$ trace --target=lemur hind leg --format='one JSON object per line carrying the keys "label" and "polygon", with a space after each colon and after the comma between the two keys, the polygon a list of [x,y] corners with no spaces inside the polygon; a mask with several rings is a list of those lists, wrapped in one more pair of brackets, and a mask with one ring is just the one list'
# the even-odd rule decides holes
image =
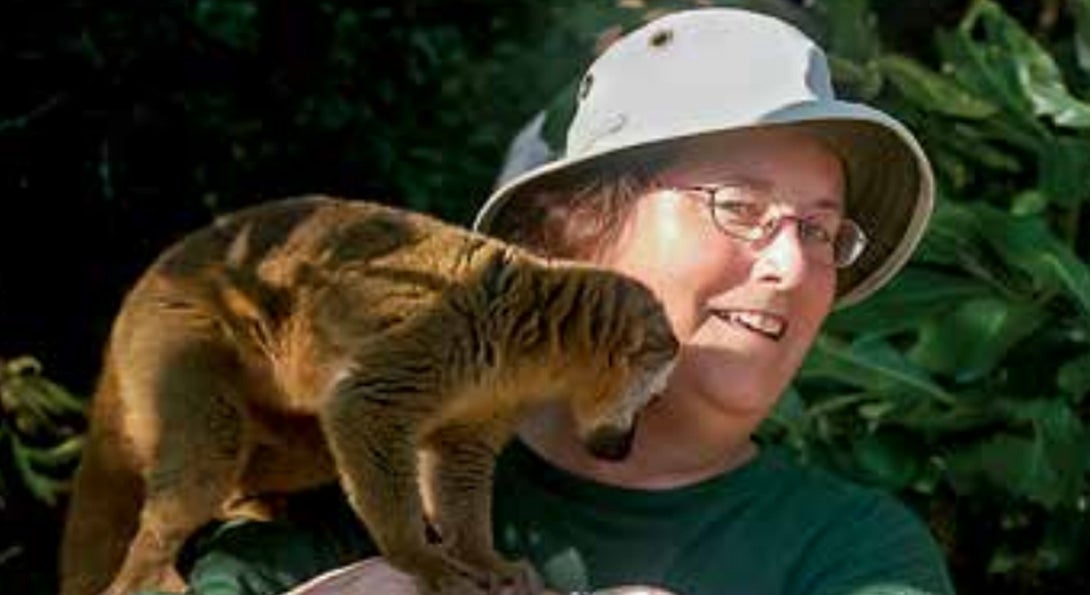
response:
{"label": "lemur hind leg", "polygon": [[[129,546],[126,557],[107,593],[120,595],[139,590],[182,590],[185,586],[174,570],[175,557],[185,540],[202,525],[215,517],[231,490],[240,469],[245,427],[235,386],[231,384],[236,366],[233,353],[217,342],[198,335],[189,335],[183,327],[172,332],[162,332],[153,350],[136,340],[143,350],[133,349],[126,376],[120,379],[131,422],[128,433],[136,450],[147,464],[143,471],[145,499],[140,514],[139,527]],[[147,431],[142,425],[152,420],[168,420],[173,424],[168,431]]]}

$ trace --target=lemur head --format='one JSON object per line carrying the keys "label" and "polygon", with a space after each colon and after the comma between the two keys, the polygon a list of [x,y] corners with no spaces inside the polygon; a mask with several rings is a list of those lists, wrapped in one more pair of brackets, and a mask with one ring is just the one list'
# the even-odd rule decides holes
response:
{"label": "lemur head", "polygon": [[610,460],[622,460],[629,452],[640,412],[654,396],[662,392],[677,360],[679,345],[662,305],[649,288],[627,276],[607,271],[588,271],[585,278],[586,283],[577,316],[584,318],[577,326],[586,339],[584,345],[587,350],[574,356],[586,359],[575,364],[586,373],[576,375],[578,384],[570,387],[572,413],[580,439],[593,456]]}

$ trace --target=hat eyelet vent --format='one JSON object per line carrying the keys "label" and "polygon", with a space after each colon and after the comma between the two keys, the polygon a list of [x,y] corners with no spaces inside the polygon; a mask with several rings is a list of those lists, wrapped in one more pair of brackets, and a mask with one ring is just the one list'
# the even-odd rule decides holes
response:
{"label": "hat eyelet vent", "polygon": [[652,35],[649,40],[649,45],[653,48],[662,48],[669,44],[673,40],[674,34],[673,29],[661,29]]}
{"label": "hat eyelet vent", "polygon": [[578,97],[579,100],[584,100],[589,94],[594,82],[594,78],[592,73],[588,72],[583,78],[579,84]]}

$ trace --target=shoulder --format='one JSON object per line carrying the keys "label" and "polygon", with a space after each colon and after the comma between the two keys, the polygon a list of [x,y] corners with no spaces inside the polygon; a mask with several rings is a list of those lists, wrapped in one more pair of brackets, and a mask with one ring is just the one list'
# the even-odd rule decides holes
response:
{"label": "shoulder", "polygon": [[786,511],[785,524],[796,526],[801,540],[796,543],[800,549],[799,563],[792,577],[794,588],[789,592],[810,593],[844,593],[880,589],[874,592],[904,592],[953,593],[942,552],[923,519],[893,494],[884,490],[856,483],[814,466],[805,466],[793,461],[782,452],[774,451],[763,455],[762,467],[767,476],[767,488],[781,510]]}
{"label": "shoulder", "polygon": [[847,517],[859,520],[864,517],[896,517],[906,522],[919,521],[912,511],[891,493],[878,488],[864,485],[847,479],[815,464],[803,464],[793,459],[786,451],[776,448],[764,448],[755,464],[754,479],[761,484],[762,491],[773,494],[776,498],[803,505],[831,521]]}

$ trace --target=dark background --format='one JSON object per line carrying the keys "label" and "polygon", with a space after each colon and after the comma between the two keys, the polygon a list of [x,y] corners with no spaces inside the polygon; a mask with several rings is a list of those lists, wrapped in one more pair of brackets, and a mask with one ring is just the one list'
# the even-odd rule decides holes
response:
{"label": "dark background", "polygon": [[[158,1],[6,0],[0,20],[0,360],[31,354],[44,365],[44,374],[80,399],[91,395],[106,334],[125,290],[164,247],[217,214],[268,199],[318,192],[383,202],[428,212],[465,225],[490,191],[511,136],[582,71],[600,34],[617,25],[629,27],[663,10],[708,3],[697,0],[315,0],[164,0]],[[1090,545],[1085,466],[1068,465],[1083,475],[1079,500],[1043,506],[1001,480],[961,485],[931,465],[955,439],[983,445],[977,470],[1005,457],[989,439],[1001,430],[1026,433],[1025,424],[959,427],[963,420],[945,410],[924,425],[883,434],[854,412],[809,417],[799,441],[830,445],[823,459],[858,469],[862,459],[893,467],[911,462],[911,474],[891,483],[860,476],[899,492],[926,518],[945,549],[962,593],[1075,593],[1088,588],[1081,564]],[[63,497],[51,500],[24,482],[9,454],[15,409],[5,400],[0,444],[0,592],[53,593],[56,540],[63,514]],[[887,81],[880,98],[920,124],[921,139],[934,153],[943,193],[974,201],[1006,196],[1036,183],[1034,165],[1022,147],[997,143],[1022,170],[987,169],[971,159],[994,157],[946,144],[966,137],[927,110],[942,113],[943,95],[923,85],[910,94]],[[968,0],[870,0],[884,48],[938,68],[934,32],[955,27],[972,3]],[[820,0],[806,10],[787,0],[734,1],[789,17],[821,40],[832,30],[846,58],[869,53],[863,40],[865,0]],[[1071,57],[1071,0],[1001,2],[1003,9],[1041,37],[1057,39],[1057,55]],[[1078,325],[1047,325],[1031,338],[1046,344],[1062,333],[1065,349],[1086,350]],[[1088,216],[1063,204],[1058,217],[1085,262],[1089,234],[1074,233]],[[978,392],[991,396],[1007,375],[1033,385],[1048,384],[1026,371],[1000,365]],[[83,429],[78,414],[57,421],[52,437],[71,438]],[[803,399],[816,412],[832,383],[821,379]],[[1062,410],[1090,421],[1090,400],[1078,395]],[[953,379],[945,387],[968,394],[978,386]],[[71,464],[50,471],[62,484]],[[1076,445],[1085,454],[1090,438]]]}

